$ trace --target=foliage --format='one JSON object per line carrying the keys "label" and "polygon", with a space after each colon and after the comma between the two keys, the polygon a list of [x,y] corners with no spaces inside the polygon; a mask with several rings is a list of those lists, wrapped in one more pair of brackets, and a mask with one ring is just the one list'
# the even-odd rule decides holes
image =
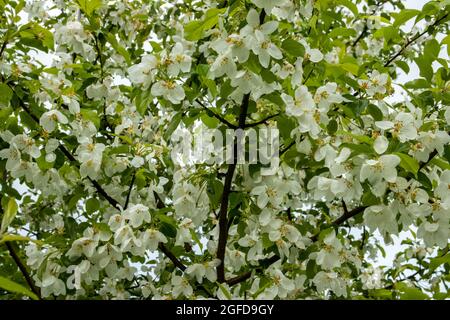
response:
{"label": "foliage", "polygon": [[[1,178],[0,298],[85,299],[139,299],[194,298],[300,299],[309,298],[352,299],[447,299],[450,261],[448,241],[450,236],[450,75],[449,0],[428,1],[421,10],[407,9],[400,0],[213,0],[162,1],[48,0],[42,1],[0,0],[0,172]],[[212,163],[179,164],[172,156],[180,138],[203,128],[260,130],[264,127],[280,129],[280,167],[272,174],[264,174],[261,164]],[[403,239],[392,265],[382,266],[376,261],[394,239]],[[420,75],[402,84],[399,77],[417,66]]]}

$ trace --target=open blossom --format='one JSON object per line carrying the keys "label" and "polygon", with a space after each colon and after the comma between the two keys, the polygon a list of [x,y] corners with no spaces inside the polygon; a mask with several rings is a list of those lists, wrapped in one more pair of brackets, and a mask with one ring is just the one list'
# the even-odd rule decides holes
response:
{"label": "open blossom", "polygon": [[255,9],[251,9],[248,14],[246,18],[248,25],[244,27],[241,31],[241,35],[245,37],[245,40],[249,42],[252,49],[253,53],[257,55],[259,59],[259,61],[263,67],[268,67],[271,57],[277,59],[282,59],[282,54],[280,50],[276,45],[271,42],[269,35],[273,33],[278,27],[278,22],[274,21],[270,21],[260,25],[259,15]]}
{"label": "open blossom", "polygon": [[379,159],[375,160],[371,159],[367,160],[362,166],[360,175],[361,181],[369,180],[369,182],[374,183],[379,181],[384,180],[388,182],[394,182],[397,176],[397,172],[396,168],[400,162],[400,158],[395,155],[382,155]]}
{"label": "open blossom", "polygon": [[314,96],[314,101],[322,111],[328,111],[330,105],[337,103],[340,103],[344,101],[349,101],[336,92],[337,90],[337,84],[333,82],[330,83],[328,83],[324,86],[318,88]]}
{"label": "open blossom", "polygon": [[144,221],[148,223],[151,222],[151,216],[149,212],[149,208],[141,204],[138,204],[131,206],[128,208],[123,212],[123,216],[124,218],[129,220],[130,224],[133,228],[137,228],[141,226],[142,225]]}
{"label": "open blossom", "polygon": [[358,80],[358,82],[361,88],[366,91],[369,96],[374,96],[377,94],[385,94],[387,90],[387,86],[388,76],[387,74],[381,74],[376,70],[375,69],[370,76],[369,80]]}
{"label": "open blossom", "polygon": [[158,61],[156,57],[152,55],[146,55],[142,57],[141,62],[128,68],[128,72],[131,82],[138,84],[143,84],[148,87],[153,80],[157,70]]}
{"label": "open blossom", "polygon": [[171,80],[163,80],[157,82],[152,86],[151,90],[151,94],[155,96],[161,96],[175,104],[179,104],[185,97],[185,93],[182,86],[175,82]]}
{"label": "open blossom", "polygon": [[409,113],[400,112],[395,118],[393,122],[391,121],[378,121],[374,123],[379,129],[386,130],[391,130],[394,137],[398,137],[401,142],[404,142],[410,140],[415,140],[417,137],[417,129],[415,125],[415,121],[413,116]]}
{"label": "open blossom", "polygon": [[237,67],[230,50],[229,49],[223,53],[218,55],[216,59],[211,66],[210,70],[209,71],[209,76],[212,80],[225,74],[230,78],[234,78],[235,75],[237,71]]}
{"label": "open blossom", "polygon": [[178,42],[173,46],[171,53],[167,57],[163,57],[161,63],[168,68],[167,69],[169,76],[175,77],[179,75],[180,72],[189,72],[191,67],[192,59],[189,55],[185,54],[186,52],[183,46],[183,44]]}
{"label": "open blossom", "polygon": [[211,42],[211,46],[219,55],[225,52],[229,52],[232,60],[235,56],[240,63],[247,61],[250,53],[250,49],[243,36],[239,34],[230,34],[225,37],[221,37],[217,40],[212,43]]}
{"label": "open blossom", "polygon": [[68,121],[67,117],[63,115],[60,111],[56,110],[51,110],[42,114],[41,118],[40,119],[40,124],[46,131],[51,132],[55,130],[57,123],[66,124],[68,123]]}
{"label": "open blossom", "polygon": [[311,111],[315,106],[315,104],[311,94],[306,86],[301,86],[295,90],[295,97],[293,98],[290,96],[283,93],[281,96],[286,105],[286,114],[294,116],[301,116],[306,113]]}

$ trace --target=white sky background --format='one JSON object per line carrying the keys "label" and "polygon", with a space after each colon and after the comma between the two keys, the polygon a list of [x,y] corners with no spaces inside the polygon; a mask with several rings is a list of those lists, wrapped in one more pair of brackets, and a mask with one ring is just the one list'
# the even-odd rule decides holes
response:
{"label": "white sky background", "polygon": [[[395,84],[396,83],[405,83],[419,77],[419,71],[416,64],[412,63],[410,66],[410,71],[407,75],[401,70],[399,70],[399,76],[393,85],[396,91],[394,95],[386,100],[390,103],[396,101],[404,101],[403,89]],[[401,241],[407,237],[409,233],[402,232],[399,237],[393,237],[394,241],[394,245],[385,246],[386,256],[384,258],[380,256],[376,264],[377,265],[392,265],[392,263],[396,253],[403,249],[401,244],[400,246]],[[51,65],[53,61],[53,55],[44,53],[45,52],[30,50],[30,55],[34,57],[43,64],[47,66]],[[404,3],[406,8],[413,9],[421,9],[428,0],[405,0]],[[404,31],[408,31],[412,28],[414,19],[410,19],[402,28]],[[449,58],[444,47],[440,56],[443,58]],[[25,193],[27,188],[19,187],[19,192]],[[441,34],[437,36],[437,40],[441,40],[444,36]],[[126,82],[130,83],[125,79],[118,79],[120,83]],[[24,14],[22,19],[27,20],[27,15]],[[18,187],[17,183],[15,187]]]}

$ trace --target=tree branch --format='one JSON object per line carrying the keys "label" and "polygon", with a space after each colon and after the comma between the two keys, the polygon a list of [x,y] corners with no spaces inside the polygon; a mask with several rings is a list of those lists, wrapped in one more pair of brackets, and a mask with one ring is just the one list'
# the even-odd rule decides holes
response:
{"label": "tree branch", "polygon": [[[228,235],[227,220],[227,216],[229,197],[232,184],[233,178],[237,163],[237,159],[238,137],[234,137],[234,143],[233,162],[229,166],[226,174],[223,192],[221,198],[221,203],[219,211],[219,237],[217,253],[217,258],[221,261],[217,268],[217,278],[220,284],[221,283],[225,282],[225,272],[224,263],[226,247]],[[245,128],[245,124],[249,102],[250,94],[246,94],[243,99],[239,116],[238,117],[238,128],[243,129]]]}
{"label": "tree branch", "polygon": [[[121,207],[118,201],[111,197],[107,193],[99,183],[95,180],[89,177],[89,180],[93,185],[97,192],[102,196],[116,209],[121,211]],[[183,271],[187,268],[170,252],[170,251],[162,242],[159,245],[160,250],[179,268]],[[69,150],[68,150],[60,143],[59,148],[63,153],[70,161],[75,163],[79,169],[79,164],[78,162]],[[31,111],[25,104],[23,100],[19,98],[16,94],[21,104],[21,106],[30,116],[33,119],[39,124],[39,120]],[[159,201],[160,204],[164,205],[158,195],[154,192],[155,196]],[[128,200],[129,196],[128,195],[126,204],[128,204]],[[134,178],[133,181],[134,184]]]}
{"label": "tree branch", "polygon": [[133,173],[130,184],[126,199],[124,206],[124,210],[126,210],[128,206],[130,198],[131,193],[135,179],[136,173]]}
{"label": "tree branch", "polygon": [[267,121],[273,118],[278,116],[279,115],[281,114],[279,113],[275,113],[277,114],[274,114],[270,116],[266,117],[266,118],[256,122],[248,124],[245,125],[245,128],[248,128],[258,126],[258,125],[266,123]]}
{"label": "tree branch", "polygon": [[198,99],[196,99],[196,101],[201,107],[207,111],[208,115],[210,115],[217,119],[221,122],[226,125],[230,128],[233,129],[237,129],[238,127],[230,122],[220,115],[207,107]]}
{"label": "tree branch", "polygon": [[285,153],[293,146],[295,145],[296,141],[294,141],[296,140],[292,141],[289,145],[284,148],[280,150],[279,154],[279,158],[280,157]]}
{"label": "tree branch", "polygon": [[26,267],[23,263],[20,258],[15,251],[14,247],[12,246],[10,242],[7,241],[5,244],[8,250],[10,255],[20,270],[26,281],[32,292],[40,299],[42,299],[41,296],[39,288],[37,287],[36,286],[29,273]]}
{"label": "tree branch", "polygon": [[449,13],[445,13],[442,17],[438,19],[431,25],[426,28],[423,32],[419,33],[415,36],[406,42],[399,51],[392,56],[384,65],[384,67],[388,67],[392,62],[404,52],[404,50],[418,39],[435,27],[439,25],[444,19],[448,17]]}
{"label": "tree branch", "polygon": [[[346,205],[344,207],[344,214],[333,222],[332,224],[336,226],[340,225],[349,219],[364,211],[368,207],[364,206],[358,207],[348,212]],[[251,277],[252,271],[249,271],[230,279],[225,282],[231,286],[239,283],[245,281]],[[270,258],[262,260],[262,264],[271,264],[279,260],[281,258],[277,255]],[[318,234],[311,236],[310,240],[311,239],[315,243],[318,239]],[[345,204],[345,202],[342,203]]]}
{"label": "tree branch", "polygon": [[[174,264],[177,267],[182,271],[186,270],[186,266],[166,247],[164,243],[160,242],[158,246],[158,247]],[[166,208],[165,207],[165,205],[162,200],[159,196],[154,190],[153,193],[156,200],[156,204],[158,209]]]}

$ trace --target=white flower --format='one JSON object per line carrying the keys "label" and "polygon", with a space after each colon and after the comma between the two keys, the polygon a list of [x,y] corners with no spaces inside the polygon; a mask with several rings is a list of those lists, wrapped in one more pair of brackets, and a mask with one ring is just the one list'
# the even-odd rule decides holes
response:
{"label": "white flower", "polygon": [[400,158],[395,155],[383,155],[377,160],[368,160],[363,164],[361,168],[360,175],[361,182],[367,180],[371,183],[376,183],[383,179],[384,180],[392,183],[396,181],[397,175],[396,167],[400,162]]}
{"label": "white flower", "polygon": [[50,132],[54,131],[57,123],[65,124],[69,123],[67,117],[57,110],[51,110],[42,114],[41,118],[40,119],[40,124],[46,131]]}
{"label": "white flower", "polygon": [[393,129],[392,132],[394,137],[398,137],[401,142],[405,142],[409,140],[415,140],[418,136],[417,132],[417,128],[415,126],[414,122],[414,118],[412,114],[403,112],[400,112],[395,118],[394,122],[388,121],[378,121],[374,124],[379,128],[383,130],[389,130]]}
{"label": "white flower", "polygon": [[419,227],[417,232],[417,236],[425,241],[425,244],[430,247],[437,245],[443,250],[448,244],[448,240],[450,236],[450,226],[448,221],[440,220],[437,222],[432,222],[424,221]]}
{"label": "white flower", "polygon": [[170,101],[174,104],[179,104],[185,97],[185,93],[182,86],[173,81],[169,80],[162,80],[157,82],[152,86],[151,91],[152,96],[162,96],[166,99]]}
{"label": "white flower", "polygon": [[212,79],[223,76],[225,74],[232,79],[235,75],[237,71],[237,67],[230,50],[228,50],[218,56],[211,66],[208,76]]}
{"label": "white flower", "polygon": [[173,285],[172,294],[175,298],[180,296],[181,295],[185,296],[183,297],[188,297],[192,295],[193,294],[193,290],[189,283],[187,279],[183,277],[175,275],[173,275],[171,281],[172,287]]}
{"label": "white flower", "polygon": [[241,31],[241,35],[245,37],[245,41],[249,41],[249,46],[251,47],[253,52],[257,55],[262,66],[266,68],[269,67],[270,57],[277,59],[282,59],[282,54],[278,47],[275,46],[270,40],[269,35],[275,31],[278,27],[278,21],[270,21],[260,25],[259,16],[258,12],[251,8],[247,15],[246,19],[248,24]]}
{"label": "white flower", "polygon": [[387,90],[386,87],[388,79],[388,75],[386,74],[381,74],[376,70],[372,72],[372,73],[369,80],[358,80],[358,82],[361,88],[366,91],[369,96],[373,96],[377,94],[385,94]]}
{"label": "white flower", "polygon": [[378,205],[376,206],[372,206],[365,209],[364,214],[364,221],[367,226],[373,231],[379,229],[381,233],[398,234],[398,226],[397,222],[395,218],[397,213],[391,207],[387,207],[382,205]]}
{"label": "white flower", "polygon": [[8,149],[4,149],[0,151],[0,158],[7,159],[6,165],[6,169],[9,171],[14,171],[20,166],[21,160],[21,153],[17,147],[13,144],[12,143]]}
{"label": "white flower", "polygon": [[439,183],[435,190],[435,192],[436,196],[440,197],[441,201],[446,207],[450,209],[450,170],[446,170],[441,174],[440,178]]}
{"label": "white flower", "polygon": [[35,145],[35,140],[31,138],[24,134],[20,134],[15,136],[11,139],[11,143],[15,144],[20,150],[30,155],[34,158],[38,158],[41,155],[39,147]]}
{"label": "white flower", "polygon": [[182,43],[178,42],[174,46],[171,53],[168,57],[162,59],[162,63],[167,66],[167,70],[169,75],[175,77],[181,72],[189,72],[191,67],[192,58],[186,54]]}
{"label": "white flower", "polygon": [[379,135],[375,140],[373,145],[374,149],[378,154],[382,154],[387,150],[389,143],[388,139],[384,136],[383,135]]}
{"label": "white flower", "polygon": [[315,106],[314,101],[311,94],[306,86],[303,85],[295,90],[295,98],[292,97],[282,92],[281,96],[286,105],[286,114],[298,117],[313,110]]}
{"label": "white flower", "polygon": [[141,236],[141,240],[144,247],[148,250],[153,251],[157,249],[160,242],[161,243],[167,243],[167,238],[159,231],[155,229],[150,228],[143,232]]}
{"label": "white flower", "polygon": [[319,271],[314,277],[312,281],[316,287],[318,292],[324,293],[325,291],[329,290],[333,291],[336,296],[347,296],[346,289],[346,285],[345,280],[338,276],[338,274],[334,272],[329,272]]}
{"label": "white flower", "polygon": [[279,6],[283,6],[286,2],[286,0],[250,0],[259,8],[263,8],[266,12],[267,14],[271,14],[272,11],[274,7]]}
{"label": "white flower", "polygon": [[304,39],[302,39],[298,41],[302,44],[305,49],[305,53],[303,59],[304,62],[310,61],[314,63],[316,63],[320,62],[323,58],[323,54],[318,49],[312,48],[309,45]]}
{"label": "white flower", "polygon": [[335,103],[340,103],[344,101],[349,101],[343,97],[339,94],[336,93],[337,88],[337,84],[333,82],[330,83],[328,83],[324,86],[318,88],[314,96],[314,102],[318,104],[319,109],[323,112],[327,112],[329,108],[329,106]]}
{"label": "white flower", "polygon": [[231,34],[224,39],[222,37],[212,43],[211,42],[211,46],[217,53],[221,54],[225,52],[231,52],[232,58],[236,57],[239,62],[242,63],[248,60],[250,50],[246,43],[245,38],[241,35],[235,34]]}
{"label": "white flower", "polygon": [[342,245],[338,238],[337,240],[334,230],[324,238],[322,249],[317,253],[316,260],[317,264],[321,266],[322,268],[327,270],[331,270],[341,265],[340,256],[340,252],[342,249]]}
{"label": "white flower", "polygon": [[206,277],[209,281],[214,282],[215,282],[217,278],[216,274],[215,267],[217,267],[220,262],[220,260],[216,259],[215,260],[203,263],[196,263],[191,265],[187,268],[185,272],[192,277],[196,278],[197,283],[202,283],[204,278]]}
{"label": "white flower", "polygon": [[264,208],[270,201],[271,206],[278,207],[282,202],[284,197],[288,191],[288,185],[280,179],[273,176],[269,176],[264,180],[263,184],[260,185],[253,188],[250,194],[257,196],[257,204],[260,208]]}
{"label": "white flower", "polygon": [[129,220],[130,224],[133,228],[137,228],[141,226],[142,225],[144,221],[148,223],[152,222],[151,221],[151,216],[149,212],[149,208],[141,204],[138,204],[131,206],[128,208],[123,212],[123,216],[124,218]]}
{"label": "white flower", "polygon": [[151,55],[147,55],[142,57],[141,62],[128,68],[129,77],[132,83],[139,84],[145,84],[146,87],[151,83],[156,72],[157,64],[158,66],[158,61],[155,56]]}

